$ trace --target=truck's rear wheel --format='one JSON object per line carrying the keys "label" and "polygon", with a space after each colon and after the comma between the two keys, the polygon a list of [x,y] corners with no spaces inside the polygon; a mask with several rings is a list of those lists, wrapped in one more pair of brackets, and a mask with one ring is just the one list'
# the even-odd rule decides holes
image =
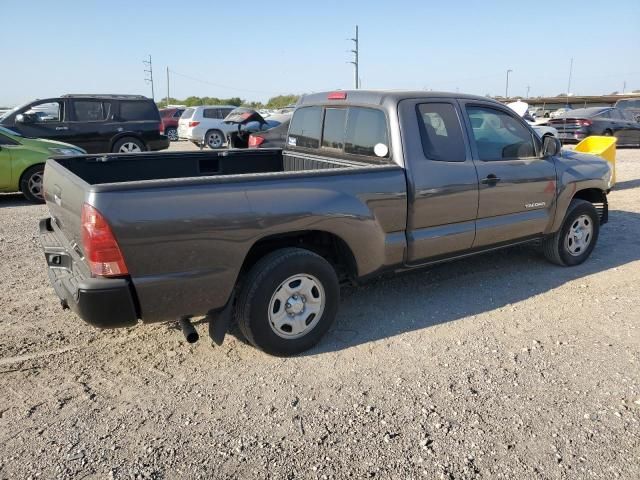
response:
{"label": "truck's rear wheel", "polygon": [[556,233],[546,238],[543,242],[543,251],[547,259],[553,263],[564,266],[571,266],[581,264],[589,257],[595,246],[598,238],[600,224],[598,214],[595,208],[590,202],[579,199],[573,199],[570,204],[561,227]]}
{"label": "truck's rear wheel", "polygon": [[271,253],[256,263],[244,280],[236,306],[235,316],[243,335],[255,346],[270,354],[283,356],[296,354],[309,349],[317,343],[330,327],[336,316],[339,300],[339,285],[336,273],[331,264],[315,253],[300,248],[286,248]]}

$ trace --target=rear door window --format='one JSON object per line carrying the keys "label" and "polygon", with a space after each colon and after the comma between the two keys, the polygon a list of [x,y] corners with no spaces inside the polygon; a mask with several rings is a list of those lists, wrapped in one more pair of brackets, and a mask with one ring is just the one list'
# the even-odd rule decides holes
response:
{"label": "rear door window", "polygon": [[418,117],[421,137],[424,154],[428,159],[441,161],[456,162],[465,161],[466,156],[464,139],[460,122],[454,106],[448,103],[428,103],[417,105]]}
{"label": "rear door window", "polygon": [[326,108],[325,112],[324,123],[322,138],[322,147],[342,150],[344,146],[345,130],[345,123],[347,116],[347,109],[343,108]]}
{"label": "rear door window", "polygon": [[157,110],[151,102],[143,101],[120,101],[120,119],[124,121],[134,121],[155,120],[159,120]]}
{"label": "rear door window", "polygon": [[102,121],[108,118],[110,104],[97,100],[74,100],[72,103],[72,107],[75,121],[83,122]]}
{"label": "rear door window", "polygon": [[348,115],[344,149],[345,153],[358,155],[377,156],[374,152],[374,147],[378,144],[384,144],[387,148],[387,154],[383,156],[388,158],[388,149],[389,145],[386,118],[383,111],[370,108],[356,107],[350,107]]}
{"label": "rear door window", "polygon": [[293,147],[314,148],[318,148],[320,144],[320,140],[322,119],[322,107],[303,107],[295,110],[289,129],[288,141],[288,145]]}
{"label": "rear door window", "polygon": [[213,108],[203,109],[203,116],[204,118],[215,119],[220,119],[220,116],[219,109]]}

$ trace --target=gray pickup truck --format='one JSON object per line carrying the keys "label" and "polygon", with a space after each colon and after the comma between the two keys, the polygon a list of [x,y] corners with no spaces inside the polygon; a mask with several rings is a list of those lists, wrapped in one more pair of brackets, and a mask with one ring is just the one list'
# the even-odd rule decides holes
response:
{"label": "gray pickup truck", "polygon": [[52,283],[62,303],[92,325],[105,328],[134,326],[137,322],[180,321],[189,340],[198,339],[189,318],[206,316],[212,338],[220,344],[232,317],[236,319],[243,334],[253,344],[271,354],[288,355],[303,351],[317,343],[333,322],[338,309],[341,282],[357,283],[385,272],[397,272],[530,241],[541,241],[544,254],[553,263],[569,266],[583,263],[595,247],[600,226],[607,222],[611,172],[607,163],[598,157],[562,150],[555,138],[540,139],[526,122],[504,105],[483,97],[429,92],[391,92],[358,90],[311,94],[301,99],[293,116],[284,149],[97,155],[55,158],[47,160],[44,181],[45,197],[51,216],[40,222],[40,236]]}

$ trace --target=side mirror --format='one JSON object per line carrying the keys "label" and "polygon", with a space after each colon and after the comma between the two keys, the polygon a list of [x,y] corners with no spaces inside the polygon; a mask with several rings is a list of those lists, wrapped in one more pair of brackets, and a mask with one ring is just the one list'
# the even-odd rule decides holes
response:
{"label": "side mirror", "polygon": [[559,154],[562,146],[560,140],[553,136],[549,135],[543,139],[542,152],[542,156],[546,158],[547,157],[554,156]]}
{"label": "side mirror", "polygon": [[16,114],[15,122],[17,123],[30,124],[35,122],[35,116],[31,114],[18,114],[17,116]]}

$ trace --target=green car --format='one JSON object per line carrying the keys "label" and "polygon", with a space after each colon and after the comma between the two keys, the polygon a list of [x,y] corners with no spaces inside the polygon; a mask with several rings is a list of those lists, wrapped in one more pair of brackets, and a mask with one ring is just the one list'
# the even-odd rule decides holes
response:
{"label": "green car", "polygon": [[86,154],[84,150],[72,145],[55,141],[24,137],[10,129],[0,127],[0,192],[12,192],[21,191],[28,200],[34,203],[43,203],[43,184],[44,164],[47,158],[54,156]]}

